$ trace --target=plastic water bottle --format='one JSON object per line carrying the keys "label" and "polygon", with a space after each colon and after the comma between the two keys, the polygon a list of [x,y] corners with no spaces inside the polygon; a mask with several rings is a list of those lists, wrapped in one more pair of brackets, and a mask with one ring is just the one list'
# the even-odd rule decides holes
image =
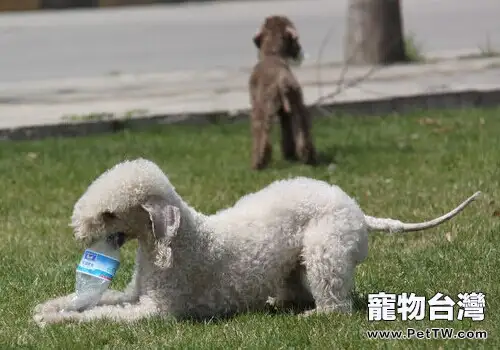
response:
{"label": "plastic water bottle", "polygon": [[123,234],[116,233],[98,241],[90,247],[86,249],[79,264],[76,269],[76,291],[75,296],[72,301],[72,309],[77,310],[82,310],[96,306],[104,293],[108,288],[120,264],[120,254],[119,249],[123,242]]}

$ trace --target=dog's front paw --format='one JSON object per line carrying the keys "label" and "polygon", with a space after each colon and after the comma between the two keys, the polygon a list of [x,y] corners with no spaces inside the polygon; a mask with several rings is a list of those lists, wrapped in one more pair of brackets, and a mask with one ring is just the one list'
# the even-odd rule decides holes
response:
{"label": "dog's front paw", "polygon": [[49,324],[56,324],[75,319],[77,312],[68,312],[61,311],[57,312],[52,312],[38,313],[34,315],[33,319],[38,326],[42,328]]}
{"label": "dog's front paw", "polygon": [[45,314],[41,313],[36,313],[33,317],[34,322],[40,327],[42,328],[46,326],[46,323],[44,322],[43,315]]}
{"label": "dog's front paw", "polygon": [[58,312],[62,310],[67,308],[70,304],[74,294],[69,295],[49,300],[43,303],[41,303],[35,306],[34,310],[35,314],[47,313],[51,313]]}
{"label": "dog's front paw", "polygon": [[37,314],[44,313],[55,312],[59,311],[59,309],[58,305],[51,300],[37,305],[36,305],[34,309],[34,313]]}
{"label": "dog's front paw", "polygon": [[59,312],[44,312],[46,313],[41,312],[43,313],[38,313],[34,315],[33,319],[38,326],[42,328],[46,326],[48,324],[52,324],[60,322],[62,322],[63,318],[59,315]]}

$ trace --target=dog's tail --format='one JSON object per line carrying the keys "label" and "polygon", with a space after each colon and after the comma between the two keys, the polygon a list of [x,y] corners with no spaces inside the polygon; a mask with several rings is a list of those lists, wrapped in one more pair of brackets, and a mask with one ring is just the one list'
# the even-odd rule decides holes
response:
{"label": "dog's tail", "polygon": [[452,218],[462,211],[463,209],[478,197],[482,193],[478,191],[463,202],[453,210],[439,217],[429,221],[418,223],[404,223],[398,220],[386,218],[378,218],[365,215],[365,220],[369,231],[380,231],[393,233],[394,232],[410,232],[423,230],[435,227]]}

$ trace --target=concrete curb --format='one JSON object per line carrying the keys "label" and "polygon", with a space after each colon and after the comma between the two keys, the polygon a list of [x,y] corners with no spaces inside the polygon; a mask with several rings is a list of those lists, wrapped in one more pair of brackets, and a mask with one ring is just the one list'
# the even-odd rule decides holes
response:
{"label": "concrete curb", "polygon": [[[51,137],[68,137],[87,136],[99,134],[113,133],[128,129],[140,129],[155,125],[172,124],[208,124],[229,123],[248,119],[248,108],[235,114],[224,110],[198,113],[144,116],[131,119],[120,119],[96,121],[70,122],[48,125],[32,126],[13,128],[0,129],[0,140],[33,140]],[[321,108],[331,110],[331,115],[381,115],[391,113],[404,113],[419,110],[482,107],[489,107],[500,106],[500,88],[490,90],[467,90],[455,92],[446,92],[383,98],[370,100],[323,104]],[[315,115],[319,115],[317,106],[309,106],[310,111]]]}

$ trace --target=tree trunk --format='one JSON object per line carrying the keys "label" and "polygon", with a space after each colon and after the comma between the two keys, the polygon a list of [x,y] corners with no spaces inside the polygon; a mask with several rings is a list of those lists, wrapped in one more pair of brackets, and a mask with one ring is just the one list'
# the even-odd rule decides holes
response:
{"label": "tree trunk", "polygon": [[405,61],[407,60],[405,49],[400,4],[400,0],[349,0],[348,9],[347,31],[345,39],[344,58],[347,64],[363,64],[367,65],[378,64],[387,64]]}

